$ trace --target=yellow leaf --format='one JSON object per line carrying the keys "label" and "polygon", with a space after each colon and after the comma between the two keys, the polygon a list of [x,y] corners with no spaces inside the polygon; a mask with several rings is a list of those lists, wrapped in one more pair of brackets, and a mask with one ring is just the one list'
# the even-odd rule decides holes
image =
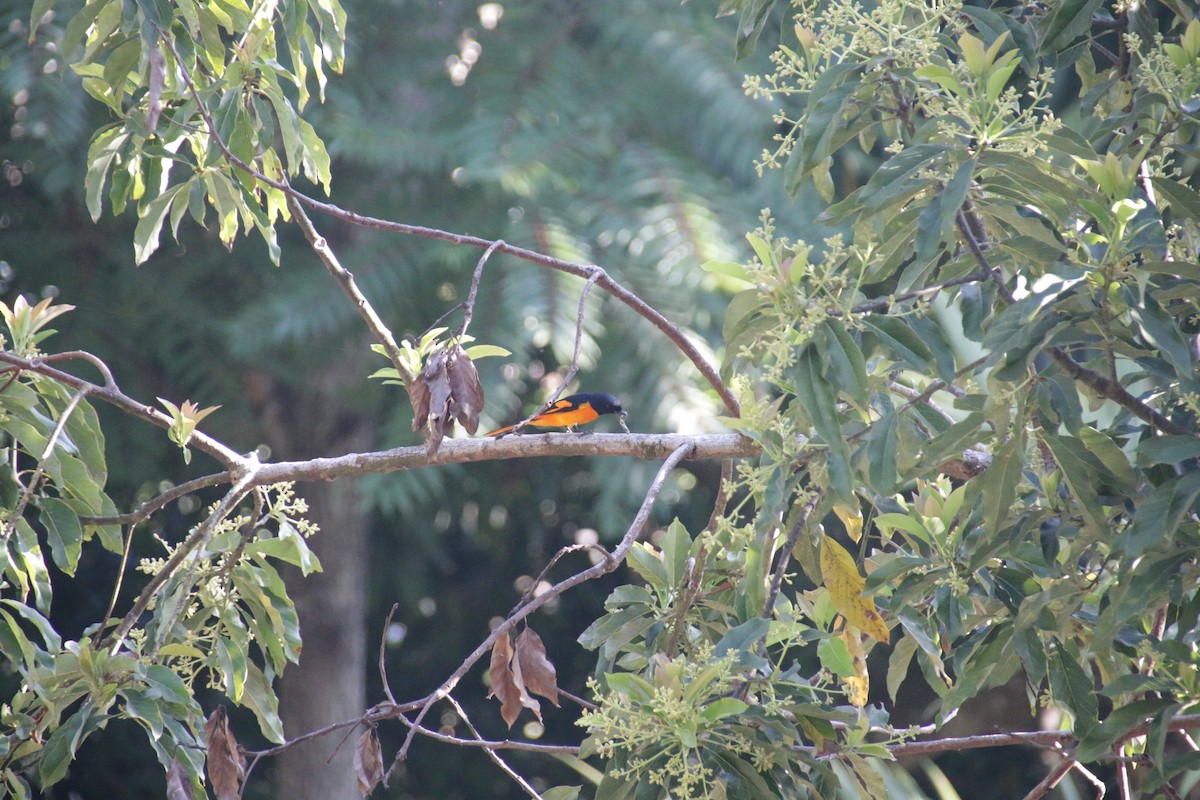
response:
{"label": "yellow leaf", "polygon": [[863,632],[880,642],[887,643],[891,640],[888,627],[876,608],[873,599],[862,596],[865,581],[859,574],[853,557],[846,549],[826,535],[822,538],[820,561],[823,582],[837,611],[846,619],[847,626]]}
{"label": "yellow leaf", "polygon": [[851,677],[847,677],[843,682],[849,702],[857,708],[863,708],[868,700],[869,688],[869,674],[867,669],[865,651],[863,647],[859,632],[848,625],[842,632],[841,636],[846,643],[852,660],[855,674]]}
{"label": "yellow leaf", "polygon": [[835,503],[833,509],[845,528],[851,539],[856,543],[860,541],[862,535],[863,521],[861,510],[857,505],[849,505],[841,503]]}

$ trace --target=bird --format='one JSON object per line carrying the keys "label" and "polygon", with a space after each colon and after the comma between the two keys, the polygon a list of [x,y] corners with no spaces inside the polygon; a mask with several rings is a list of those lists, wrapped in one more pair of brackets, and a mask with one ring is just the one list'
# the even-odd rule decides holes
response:
{"label": "bird", "polygon": [[[618,414],[623,418],[627,413],[614,395],[602,393],[580,393],[561,398],[529,420],[526,425],[536,427],[562,427],[574,433],[574,426],[588,423],[606,414]],[[513,431],[516,425],[510,425],[485,433],[489,437],[498,437]]]}

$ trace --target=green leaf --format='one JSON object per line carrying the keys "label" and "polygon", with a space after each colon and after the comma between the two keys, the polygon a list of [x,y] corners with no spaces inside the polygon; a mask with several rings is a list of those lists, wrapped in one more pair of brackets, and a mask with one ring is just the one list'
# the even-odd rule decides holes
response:
{"label": "green leaf", "polygon": [[[942,239],[952,239],[951,233],[958,213],[966,199],[967,192],[971,185],[976,167],[975,159],[971,158],[963,162],[955,172],[953,177],[922,211],[919,217],[916,238],[916,252],[918,261],[927,261],[933,258]],[[896,287],[896,292],[905,292],[913,287],[901,284]]]}
{"label": "green leaf", "polygon": [[484,344],[480,344],[465,348],[464,351],[469,359],[473,361],[488,357],[508,357],[512,352],[498,345]]}
{"label": "green leaf", "polygon": [[714,651],[714,657],[718,659],[722,658],[729,652],[744,652],[752,650],[760,639],[768,632],[770,625],[769,621],[761,617],[755,617],[730,629],[718,642]]}
{"label": "green leaf", "polygon": [[869,389],[868,385],[865,360],[861,349],[841,321],[831,318],[822,323],[826,333],[821,348],[822,354],[827,358],[827,373],[838,390],[843,393],[854,403],[861,408],[865,405]]}
{"label": "green leaf", "polygon": [[924,443],[918,455],[916,465],[918,474],[922,474],[941,465],[948,459],[960,457],[965,449],[977,447],[991,438],[991,434],[985,427],[987,421],[986,416],[982,411],[974,411]]}
{"label": "green leaf", "polygon": [[22,595],[27,585],[33,588],[36,608],[42,613],[48,614],[53,596],[52,585],[37,535],[24,517],[16,521],[16,536],[10,538],[7,544],[10,557],[10,575],[14,569],[20,573],[18,580],[22,585]]}
{"label": "green leaf", "polygon": [[285,740],[283,726],[279,716],[278,697],[268,678],[258,666],[251,661],[247,661],[246,672],[245,690],[242,696],[242,705],[250,709],[256,717],[262,734],[270,741],[281,745]]}
{"label": "green leaf", "polygon": [[221,635],[217,640],[217,652],[224,678],[225,693],[235,703],[241,703],[248,674],[247,646],[245,641],[236,641]]}
{"label": "green leaf", "polygon": [[6,599],[0,601],[11,608],[37,629],[47,650],[52,651],[62,651],[62,639],[47,617],[36,609],[18,601]]}
{"label": "green leaf", "polygon": [[109,127],[100,129],[94,136],[89,146],[87,157],[87,169],[84,183],[86,204],[93,221],[97,221],[102,213],[102,200],[105,181],[112,167],[119,162],[122,151],[130,136],[121,125],[115,124]]}
{"label": "green leaf", "polygon": [[1072,437],[1044,435],[1042,440],[1058,465],[1076,501],[1071,508],[1080,512],[1095,535],[1108,537],[1109,527],[1096,488],[1111,479],[1106,470],[1096,468],[1102,466],[1087,450],[1079,440]]}
{"label": "green leaf", "polygon": [[971,483],[979,485],[981,494],[982,521],[987,532],[993,535],[1002,529],[1012,512],[1017,486],[1020,481],[1024,464],[1025,437],[1023,432],[1014,435],[993,454],[992,462],[980,477]]}
{"label": "green leaf", "polygon": [[1107,435],[1088,425],[1080,426],[1076,434],[1082,443],[1103,465],[1107,471],[1107,475],[1123,491],[1133,491],[1137,481],[1133,468],[1123,450]]}
{"label": "green leaf", "polygon": [[798,358],[793,386],[797,400],[810,420],[818,436],[827,447],[826,462],[830,489],[835,497],[849,501],[853,494],[853,484],[850,467],[851,459],[849,447],[843,435],[837,413],[835,393],[827,380],[823,377],[821,359],[814,347],[810,347]]}
{"label": "green leaf", "polygon": [[610,646],[620,648],[654,624],[654,619],[649,614],[649,610],[646,606],[635,605],[604,615],[592,623],[577,639],[584,648],[592,650],[602,647]]}
{"label": "green leaf", "polygon": [[657,592],[661,595],[673,588],[674,584],[669,581],[667,571],[660,553],[653,548],[651,544],[638,542],[628,552],[626,563]]}
{"label": "green leaf", "polygon": [[1069,642],[1060,642],[1048,661],[1049,680],[1054,700],[1074,716],[1073,732],[1082,739],[1087,736],[1097,724],[1098,710],[1097,698],[1092,688],[1092,681],[1080,664],[1080,655],[1074,644]]}
{"label": "green leaf", "polygon": [[182,189],[187,188],[188,184],[180,184],[169,188],[162,194],[150,201],[141,212],[140,217],[134,232],[135,252],[135,264],[143,264],[158,248],[161,229],[171,205]]}
{"label": "green leaf", "polygon": [[1187,460],[1200,457],[1200,440],[1193,435],[1160,435],[1143,441],[1138,444],[1136,461],[1139,466],[1149,466],[1155,464],[1166,464],[1177,465]]}
{"label": "green leaf", "polygon": [[841,678],[848,678],[856,676],[852,659],[845,641],[837,637],[826,637],[819,641],[817,651],[818,659],[822,666]]}
{"label": "green leaf", "polygon": [[889,695],[894,703],[898,696],[899,691],[907,675],[912,659],[918,648],[918,644],[915,639],[910,636],[904,636],[897,641],[889,658],[889,663],[886,680]]}
{"label": "green leaf", "polygon": [[67,576],[73,576],[81,554],[83,531],[78,516],[66,502],[56,498],[42,498],[40,520],[46,528],[53,561]]}
{"label": "green leaf", "polygon": [[162,712],[162,706],[142,689],[129,688],[121,691],[121,695],[125,698],[124,711],[127,716],[140,722],[146,726],[153,739],[157,740],[162,736],[164,728],[164,720]]}
{"label": "green leaf", "polygon": [[1169,362],[1185,385],[1194,391],[1196,384],[1195,371],[1195,361],[1191,342],[1182,334],[1172,317],[1165,313],[1161,307],[1148,292],[1139,303],[1137,290],[1133,287],[1129,287],[1121,292],[1128,308],[1128,312],[1140,329],[1145,339],[1160,352],[1163,358]]}
{"label": "green leaf", "polygon": [[868,463],[868,476],[873,489],[883,495],[888,495],[895,489],[899,479],[897,464],[898,432],[897,428],[899,420],[896,411],[890,407],[885,414],[873,423],[866,436],[866,455]]}
{"label": "green leaf", "polygon": [[1094,761],[1111,749],[1114,744],[1135,728],[1164,709],[1177,704],[1172,701],[1164,698],[1135,700],[1125,705],[1115,708],[1104,721],[1092,728],[1081,740],[1074,754],[1075,758],[1082,763]]}
{"label": "green leaf", "polygon": [[148,687],[147,695],[152,698],[156,698],[163,702],[175,705],[180,710],[186,710],[199,709],[187,685],[179,675],[168,667],[161,665],[149,665],[145,671],[145,680]]}
{"label": "green leaf", "polygon": [[1066,47],[1091,27],[1093,15],[1101,4],[1101,0],[1064,0],[1056,8],[1045,27],[1042,37],[1041,53],[1051,55]]}
{"label": "green leaf", "polygon": [[581,789],[581,785],[569,786],[557,786],[541,791],[540,793],[543,800],[578,800]]}
{"label": "green leaf", "polygon": [[[890,584],[896,579],[916,570],[930,566],[931,561],[927,558],[916,556],[895,556],[873,570],[867,575],[864,586],[863,595],[868,596],[872,595],[881,587]],[[919,528],[915,520],[899,514],[892,514],[888,517],[893,521],[901,518]],[[928,535],[924,530],[920,530],[919,538],[928,541]]]}
{"label": "green leaf", "polygon": [[710,723],[715,723],[723,718],[740,714],[746,711],[750,706],[743,701],[732,697],[725,697],[716,700],[703,708],[702,717]]}
{"label": "green leaf", "polygon": [[785,190],[794,198],[804,178],[832,154],[837,135],[846,125],[845,109],[855,91],[859,88],[863,66],[850,59],[829,66],[820,73],[808,97],[808,108],[796,130],[796,141],[786,166],[784,178]]}
{"label": "green leaf", "polygon": [[45,746],[39,768],[39,776],[43,787],[49,787],[65,777],[67,770],[84,738],[105,718],[97,710],[89,698],[83,704],[78,711],[67,718],[50,736]]}
{"label": "green leaf", "polygon": [[1200,195],[1185,184],[1163,177],[1155,177],[1151,179],[1154,187],[1174,213],[1185,219],[1193,221],[1200,221]]}
{"label": "green leaf", "polygon": [[626,696],[640,702],[647,702],[654,697],[655,689],[649,682],[639,676],[632,673],[609,673],[604,676],[605,683],[610,690]]}
{"label": "green leaf", "polygon": [[865,327],[875,333],[889,358],[906,362],[918,371],[924,371],[929,365],[933,355],[928,347],[903,319],[882,315],[868,315],[862,320]]}
{"label": "green leaf", "polygon": [[1183,517],[1194,505],[1197,497],[1200,493],[1200,472],[1193,471],[1167,481],[1155,488],[1148,498],[1139,503],[1130,529],[1122,537],[1127,556],[1131,558],[1138,557],[1165,538],[1173,537]]}
{"label": "green leaf", "polygon": [[685,527],[679,520],[675,519],[668,528],[660,543],[663,557],[662,562],[666,572],[667,586],[673,590],[681,586],[687,578],[687,564],[692,544],[692,540]]}
{"label": "green leaf", "polygon": [[776,0],[746,0],[743,6],[737,33],[735,52],[735,60],[741,60],[752,53],[767,22]]}

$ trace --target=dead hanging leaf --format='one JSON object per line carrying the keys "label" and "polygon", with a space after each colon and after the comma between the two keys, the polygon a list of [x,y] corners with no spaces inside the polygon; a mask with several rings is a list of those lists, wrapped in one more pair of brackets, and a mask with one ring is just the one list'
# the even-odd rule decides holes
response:
{"label": "dead hanging leaf", "polygon": [[456,406],[455,417],[469,434],[474,434],[478,430],[479,418],[485,403],[484,392],[474,363],[460,346],[455,345],[452,349],[447,366],[453,400]]}
{"label": "dead hanging leaf", "polygon": [[353,759],[358,788],[363,797],[367,797],[382,780],[384,775],[380,743],[374,728],[370,728],[360,736],[356,746]]}
{"label": "dead hanging leaf", "polygon": [[218,800],[238,800],[240,796],[240,784],[245,776],[245,767],[238,743],[229,728],[225,708],[219,706],[213,711],[205,725],[205,738],[207,749],[206,770]]}
{"label": "dead hanging leaf", "polygon": [[178,759],[172,759],[167,772],[167,800],[196,800],[192,781],[186,773]]}
{"label": "dead hanging leaf", "polygon": [[412,430],[417,431],[425,428],[428,421],[430,402],[430,391],[423,378],[419,375],[405,386],[409,395],[413,410]]}
{"label": "dead hanging leaf", "polygon": [[418,377],[409,384],[409,392],[414,408],[414,429],[428,426],[426,445],[429,456],[436,454],[444,437],[451,432],[456,418],[470,434],[476,432],[485,400],[481,384],[474,364],[461,347],[456,345],[436,351],[428,358]]}
{"label": "dead hanging leaf", "polygon": [[522,706],[520,695],[522,690],[517,684],[510,666],[513,655],[509,634],[505,632],[495,643],[492,650],[489,668],[490,689],[488,697],[497,697],[501,703],[501,714],[510,728],[518,717]]}
{"label": "dead hanging leaf", "polygon": [[524,686],[530,692],[546,698],[556,706],[559,705],[556,678],[556,669],[547,656],[545,646],[537,633],[528,627],[517,638],[515,646],[516,658]]}
{"label": "dead hanging leaf", "polygon": [[873,599],[862,597],[865,581],[858,571],[854,558],[846,549],[826,535],[821,538],[820,563],[823,583],[828,590],[834,606],[846,620],[847,626],[862,632],[883,643],[891,641],[888,627],[876,608]]}

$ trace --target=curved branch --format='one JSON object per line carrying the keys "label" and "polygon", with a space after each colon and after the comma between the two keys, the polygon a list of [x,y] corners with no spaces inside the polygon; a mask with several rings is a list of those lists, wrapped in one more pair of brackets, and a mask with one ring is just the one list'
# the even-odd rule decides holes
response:
{"label": "curved branch", "polygon": [[225,471],[197,478],[175,486],[143,503],[135,510],[127,513],[108,516],[80,516],[80,522],[85,525],[137,525],[171,502],[202,489],[231,481],[231,472]]}
{"label": "curved branch", "polygon": [[[269,177],[233,153],[220,136],[217,127],[187,70],[181,68],[180,73],[205,123],[209,136],[228,162],[264,184],[282,192],[292,200],[340,220],[360,227],[440,240],[455,244],[505,253],[529,262],[587,279],[600,274],[595,283],[645,318],[666,335],[706,379],[721,398],[731,416],[740,417],[740,405],[735,395],[723,382],[717,370],[677,326],[631,291],[620,285],[599,267],[571,262],[499,241],[420,226],[394,222],[359,214],[312,198],[294,189],[289,183]],[[159,34],[179,64],[183,64],[171,38],[160,30]]]}
{"label": "curved branch", "polygon": [[[98,398],[136,417],[168,430],[172,423],[171,417],[154,407],[139,402],[108,385],[102,386],[85,380],[49,365],[55,356],[24,358],[9,352],[0,352],[0,363],[8,363],[19,369],[38,373],[79,391],[86,391],[90,397]],[[223,444],[199,431],[194,431],[188,444],[216,459],[234,474],[242,474],[247,468],[248,460]],[[71,356],[81,358],[85,356],[78,351],[74,351]],[[89,361],[98,360],[93,356]]]}

